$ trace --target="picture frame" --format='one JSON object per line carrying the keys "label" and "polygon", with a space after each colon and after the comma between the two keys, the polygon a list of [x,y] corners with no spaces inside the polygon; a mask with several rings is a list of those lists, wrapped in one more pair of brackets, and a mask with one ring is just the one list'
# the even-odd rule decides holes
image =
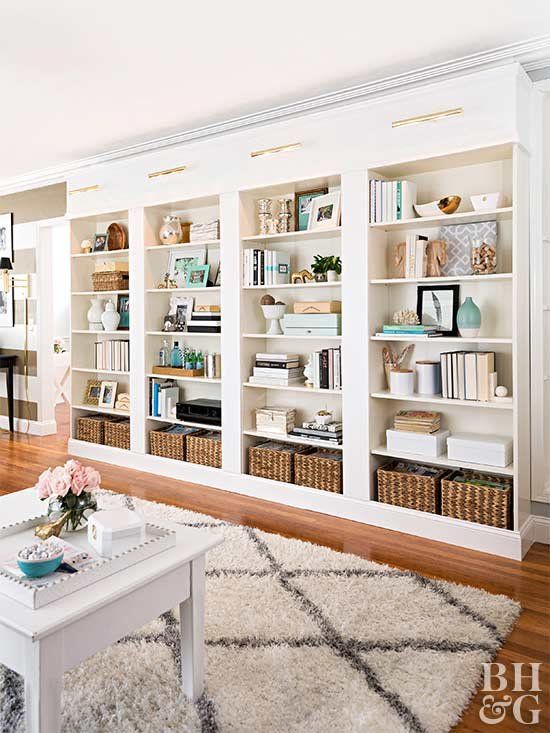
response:
{"label": "picture frame", "polygon": [[93,406],[98,406],[101,390],[102,381],[98,380],[89,379],[87,383],[83,400],[83,404]]}
{"label": "picture frame", "polygon": [[221,286],[221,261],[218,265],[213,285],[217,287]]}
{"label": "picture frame", "polygon": [[340,222],[340,205],[341,195],[340,191],[336,191],[312,199],[311,208],[308,225],[308,230],[323,229],[337,227]]}
{"label": "picture frame", "polygon": [[460,300],[459,295],[460,287],[457,283],[452,285],[423,285],[417,287],[417,313],[420,323],[427,326],[438,326],[437,330],[444,336],[458,336],[457,315]]}
{"label": "picture frame", "polygon": [[119,295],[118,300],[117,306],[117,310],[120,316],[120,322],[119,320],[118,330],[129,330],[130,326],[129,296],[130,295]]}
{"label": "picture frame", "polygon": [[5,257],[9,258],[13,264],[14,258],[13,229],[13,212],[9,212],[0,215],[0,258]]}
{"label": "picture frame", "polygon": [[118,383],[114,381],[102,381],[101,384],[98,407],[101,407],[110,409],[114,408]]}
{"label": "picture frame", "polygon": [[295,230],[298,231],[303,231],[308,229],[309,225],[309,219],[311,211],[313,198],[328,194],[328,187],[322,187],[309,191],[299,192],[295,194],[295,210],[294,214]]}
{"label": "picture frame", "polygon": [[175,281],[178,287],[186,287],[187,277],[187,272],[191,267],[198,266],[204,266],[206,262],[206,249],[196,249],[183,248],[171,250],[168,265],[168,273],[171,279]]}
{"label": "picture frame", "polygon": [[108,251],[108,243],[109,237],[108,233],[96,233],[94,237],[93,252],[103,252]]}
{"label": "picture frame", "polygon": [[14,289],[12,286],[7,294],[1,291],[0,292],[0,328],[13,328],[15,324],[15,306]]}
{"label": "picture frame", "polygon": [[208,284],[208,277],[211,265],[207,264],[191,266],[187,271],[186,287],[191,288],[205,288]]}

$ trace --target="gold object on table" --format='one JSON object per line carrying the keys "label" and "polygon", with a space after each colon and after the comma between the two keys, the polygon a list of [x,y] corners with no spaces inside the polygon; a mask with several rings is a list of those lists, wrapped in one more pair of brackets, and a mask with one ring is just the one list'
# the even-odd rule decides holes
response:
{"label": "gold object on table", "polygon": [[302,271],[292,273],[291,278],[291,284],[302,283],[306,283],[306,281],[312,281],[315,279],[313,274],[306,269],[300,270]]}
{"label": "gold object on table", "polygon": [[59,537],[64,525],[72,512],[68,511],[60,516],[57,520],[37,526],[35,527],[34,534],[42,540],[47,540],[49,537],[54,536]]}

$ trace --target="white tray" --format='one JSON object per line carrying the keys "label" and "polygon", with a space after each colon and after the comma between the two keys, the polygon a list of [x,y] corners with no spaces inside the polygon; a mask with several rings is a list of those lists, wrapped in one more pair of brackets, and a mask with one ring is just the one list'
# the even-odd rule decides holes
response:
{"label": "white tray", "polygon": [[84,569],[72,574],[52,576],[51,582],[37,587],[29,578],[17,578],[4,569],[3,565],[14,558],[23,547],[36,541],[34,534],[34,526],[48,521],[48,516],[37,516],[11,525],[0,527],[0,592],[35,610],[148,558],[175,546],[176,534],[173,530],[150,524],[145,524],[146,536],[144,543],[136,545],[130,540],[125,550],[109,559],[101,557],[88,543],[86,528],[65,536],[68,542],[82,549],[98,561]]}

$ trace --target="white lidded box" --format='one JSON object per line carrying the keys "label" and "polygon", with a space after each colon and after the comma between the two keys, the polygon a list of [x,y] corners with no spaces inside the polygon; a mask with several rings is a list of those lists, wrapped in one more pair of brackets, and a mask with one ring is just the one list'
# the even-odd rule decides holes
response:
{"label": "white lidded box", "polygon": [[278,407],[269,407],[256,409],[256,429],[261,432],[267,432],[285,435],[295,428],[295,418],[296,412],[294,408]]}
{"label": "white lidded box", "polygon": [[110,558],[144,542],[145,538],[145,520],[134,511],[124,508],[110,510],[100,510],[90,516],[88,524],[88,543],[103,557]]}
{"label": "white lidded box", "polygon": [[440,430],[430,434],[389,429],[386,430],[387,448],[390,451],[400,452],[420,455],[426,457],[436,457],[442,455],[445,451],[445,447],[446,441],[450,434],[448,430]]}
{"label": "white lidded box", "polygon": [[511,437],[468,433],[456,433],[447,439],[448,459],[455,460],[476,464],[484,464],[499,467],[506,467],[513,461],[513,443]]}

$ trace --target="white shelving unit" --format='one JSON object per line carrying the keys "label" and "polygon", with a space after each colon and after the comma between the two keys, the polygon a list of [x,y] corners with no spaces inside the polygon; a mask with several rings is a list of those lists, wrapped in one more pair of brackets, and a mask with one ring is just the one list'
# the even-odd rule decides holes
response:
{"label": "white shelving unit", "polygon": [[[97,257],[82,255],[79,243],[116,220],[128,224],[129,239],[131,331],[120,333],[131,340],[131,373],[112,376],[131,397],[131,451],[122,451],[71,439],[69,447],[74,454],[265,499],[517,559],[529,545],[530,444],[529,405],[528,140],[526,118],[528,85],[520,71],[490,71],[485,75],[429,87],[315,118],[291,120],[235,135],[231,146],[207,141],[174,152],[174,165],[179,167],[192,155],[194,164],[181,175],[139,182],[138,168],[120,169],[109,199],[106,185],[94,210],[92,198],[71,200],[72,255],[73,417],[93,410],[83,404],[83,389],[95,366],[90,360],[94,339],[114,336],[86,331],[91,283],[89,277]],[[477,469],[514,478],[512,529],[500,529],[378,503],[375,470],[390,459],[416,460],[449,468],[474,466],[387,452],[384,435],[398,409],[424,405],[441,412],[444,426],[453,431],[511,435],[514,445],[514,463],[504,469],[478,465]],[[222,354],[222,380],[178,379],[180,399],[213,398],[222,401],[222,469],[216,469],[149,455],[149,431],[171,424],[203,425],[150,416],[149,385],[163,338],[163,324],[171,296],[183,295],[205,304],[221,304],[222,334],[176,334],[179,341]],[[344,424],[344,446],[329,446],[342,452],[344,493],[338,494],[255,477],[248,474],[248,448],[273,437],[256,430],[255,409],[271,405],[295,407],[299,423],[323,407]],[[511,390],[512,402],[477,403],[416,395],[398,399],[388,394],[381,349],[394,343],[400,351],[406,343],[414,343],[414,360],[437,359],[443,350],[494,350],[499,380]],[[425,278],[419,280],[391,279],[387,255],[409,230],[435,238],[443,224],[463,224],[496,219],[498,268],[496,275]],[[375,336],[396,310],[415,307],[418,285],[457,283],[461,301],[469,294],[483,311],[482,329],[478,338],[413,339],[403,336]],[[265,236],[257,235],[256,200],[264,196],[276,198],[322,187],[341,191],[342,224],[335,228]],[[314,349],[342,348],[343,390],[316,390],[300,386],[258,385],[247,382],[257,352],[298,352],[303,363]],[[342,334],[339,338],[268,336],[259,300],[272,290],[289,307],[303,300],[342,300]],[[414,179],[421,203],[460,193],[463,203],[455,215],[369,225],[369,178]],[[310,269],[314,254],[342,256],[341,282],[242,287],[242,253],[246,248],[265,248],[288,251],[292,270]],[[180,247],[185,251],[203,247],[212,266],[223,261],[221,287],[160,289],[171,251]],[[220,240],[169,246],[159,244],[158,233],[164,215],[176,213],[192,223],[220,219]],[[431,124],[392,128],[392,121],[417,115],[424,101],[428,110],[448,108],[450,96],[456,95],[466,114]],[[504,191],[510,205],[490,212],[469,212],[469,196],[490,191]],[[287,139],[305,141],[301,151],[250,159],[250,151],[269,147]],[[289,437],[283,440],[312,446],[315,442]]]}

